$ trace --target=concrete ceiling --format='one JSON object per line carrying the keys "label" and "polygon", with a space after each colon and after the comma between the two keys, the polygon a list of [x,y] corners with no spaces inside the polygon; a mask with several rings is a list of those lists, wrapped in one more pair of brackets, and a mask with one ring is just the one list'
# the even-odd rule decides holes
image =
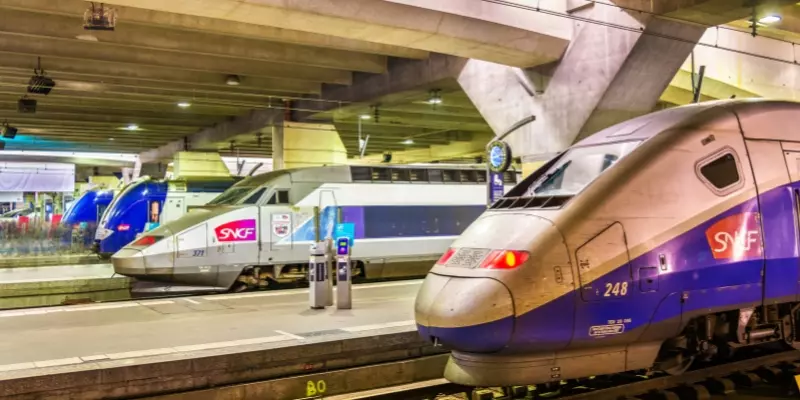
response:
{"label": "concrete ceiling", "polygon": [[[20,129],[17,139],[6,140],[6,149],[40,150],[122,151],[140,153],[258,110],[283,105],[286,100],[299,99],[318,101],[323,85],[349,85],[355,74],[379,74],[386,71],[389,59],[425,59],[430,54],[423,50],[260,25],[119,6],[117,28],[112,32],[82,30],[82,16],[90,3],[82,0],[0,0],[0,120]],[[362,131],[370,136],[369,153],[424,147],[472,137],[475,133],[488,135],[488,127],[465,96],[442,87],[446,103],[434,108],[427,101],[426,91],[398,102],[379,105],[380,119],[363,122]],[[39,101],[36,114],[18,114],[17,101],[26,94],[26,87],[39,58],[46,74],[57,82],[50,95],[26,95]],[[216,146],[226,155],[271,156],[271,136],[264,135],[259,147],[256,132],[241,134]],[[357,152],[357,115],[329,113],[351,155]],[[226,85],[227,75],[238,75],[241,86]],[[131,123],[140,127],[135,131],[125,130]],[[179,102],[192,103],[189,108],[178,107]],[[415,144],[402,144],[410,138]]]}

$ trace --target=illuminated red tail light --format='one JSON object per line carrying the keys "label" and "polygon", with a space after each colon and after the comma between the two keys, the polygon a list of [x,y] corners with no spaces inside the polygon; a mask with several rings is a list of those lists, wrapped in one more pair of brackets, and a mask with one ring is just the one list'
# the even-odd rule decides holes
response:
{"label": "illuminated red tail light", "polygon": [[526,262],[529,257],[529,253],[524,251],[508,250],[492,250],[480,265],[480,268],[491,269],[514,269]]}
{"label": "illuminated red tail light", "polygon": [[149,246],[154,244],[161,239],[161,237],[153,236],[143,236],[132,243],[133,246]]}
{"label": "illuminated red tail light", "polygon": [[449,248],[440,258],[437,262],[436,264],[445,265],[455,252],[455,249],[451,248]]}

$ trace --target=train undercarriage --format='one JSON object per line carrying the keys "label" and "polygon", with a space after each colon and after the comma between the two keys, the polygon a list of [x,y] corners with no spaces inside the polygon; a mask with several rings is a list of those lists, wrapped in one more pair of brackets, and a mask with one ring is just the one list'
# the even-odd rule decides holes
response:
{"label": "train undercarriage", "polygon": [[[308,264],[287,264],[285,265],[253,266],[245,268],[239,276],[231,289],[232,292],[239,292],[251,290],[266,289],[271,285],[307,283],[308,279]],[[365,271],[364,264],[360,261],[353,261],[351,265],[353,278],[365,278]],[[331,274],[334,284],[336,280],[335,274]]]}
{"label": "train undercarriage", "polygon": [[653,369],[675,375],[683,373],[697,362],[720,361],[729,359],[739,350],[756,346],[771,345],[779,345],[800,350],[800,330],[798,326],[800,319],[800,303],[784,303],[722,312],[694,318],[687,325],[680,336],[668,340],[663,344]]}

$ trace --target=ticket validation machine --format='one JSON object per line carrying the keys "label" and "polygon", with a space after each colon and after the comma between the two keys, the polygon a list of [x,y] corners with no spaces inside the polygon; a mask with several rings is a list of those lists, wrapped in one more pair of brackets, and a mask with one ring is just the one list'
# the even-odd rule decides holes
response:
{"label": "ticket validation machine", "polygon": [[316,242],[310,246],[310,257],[308,269],[309,277],[309,305],[311,309],[323,309],[333,300],[328,288],[331,284],[328,248],[327,242]]}
{"label": "ticket validation machine", "polygon": [[336,239],[336,263],[337,285],[337,309],[352,309],[352,270],[350,264],[350,247],[349,238],[345,237],[341,237]]}

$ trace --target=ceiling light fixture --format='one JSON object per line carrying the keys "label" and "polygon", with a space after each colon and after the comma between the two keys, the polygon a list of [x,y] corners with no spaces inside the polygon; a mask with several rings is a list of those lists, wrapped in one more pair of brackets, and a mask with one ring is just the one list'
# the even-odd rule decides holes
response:
{"label": "ceiling light fixture", "polygon": [[781,21],[781,17],[777,15],[770,15],[762,17],[758,21],[759,23],[768,24],[775,23]]}
{"label": "ceiling light fixture", "polygon": [[241,84],[239,77],[236,75],[229,75],[226,79],[226,84],[232,86],[237,86]]}
{"label": "ceiling light fixture", "polygon": [[402,144],[409,145],[415,144],[414,143],[414,141],[412,139],[408,139],[402,142]]}
{"label": "ceiling light fixture", "polygon": [[134,131],[139,130],[139,126],[135,124],[130,124],[123,129],[130,131]]}
{"label": "ceiling light fixture", "polygon": [[368,114],[362,114],[358,117],[362,120],[367,120],[371,119],[371,116]]}
{"label": "ceiling light fixture", "polygon": [[110,141],[114,141],[116,139],[112,137],[111,137],[107,139]]}
{"label": "ceiling light fixture", "polygon": [[187,102],[181,102],[177,103],[177,106],[181,108],[189,108],[191,105],[191,103]]}
{"label": "ceiling light fixture", "polygon": [[440,89],[434,89],[429,92],[428,104],[437,105],[442,103],[442,99],[440,93]]}

